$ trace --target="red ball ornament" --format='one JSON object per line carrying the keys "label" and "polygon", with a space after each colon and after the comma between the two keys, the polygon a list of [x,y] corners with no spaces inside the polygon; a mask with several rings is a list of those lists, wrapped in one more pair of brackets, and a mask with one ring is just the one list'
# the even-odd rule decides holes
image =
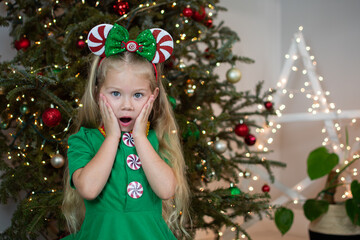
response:
{"label": "red ball ornament", "polygon": [[243,137],[247,136],[249,133],[249,129],[247,125],[243,123],[242,124],[238,124],[235,126],[235,130],[234,130],[236,135]]}
{"label": "red ball ornament", "polygon": [[264,105],[267,110],[272,110],[273,108],[273,103],[269,101],[264,102]]}
{"label": "red ball ornament", "polygon": [[81,39],[82,40],[78,40],[77,43],[77,47],[80,49],[84,48],[86,46],[86,42],[85,41]]}
{"label": "red ball ornament", "polygon": [[248,134],[245,138],[244,140],[246,144],[250,146],[254,145],[256,141],[256,137],[254,135],[250,134]]}
{"label": "red ball ornament", "polygon": [[22,50],[20,49],[26,50],[29,46],[30,48],[30,40],[24,37],[23,36],[20,40],[16,40],[14,43],[14,45],[17,50]]}
{"label": "red ball ornament", "polygon": [[57,126],[60,122],[62,118],[61,114],[59,110],[55,108],[49,108],[45,110],[42,115],[42,119],[45,125],[49,127],[53,127]]}
{"label": "red ball ornament", "polygon": [[204,52],[205,52],[205,58],[208,59],[212,59],[216,56],[212,53],[209,53],[210,50],[208,49],[210,48],[206,48]]}
{"label": "red ball ornament", "polygon": [[187,7],[183,9],[183,15],[186,17],[192,17],[193,15],[193,10],[191,8]]}
{"label": "red ball ornament", "polygon": [[113,6],[114,11],[120,15],[121,16],[129,12],[129,3],[125,1],[117,0],[115,4]]}
{"label": "red ball ornament", "polygon": [[270,191],[270,186],[266,184],[265,183],[262,187],[262,192],[265,192],[263,193],[268,192]]}
{"label": "red ball ornament", "polygon": [[195,21],[199,21],[199,22],[204,20],[206,16],[205,8],[203,6],[201,7],[200,7],[199,11],[195,11],[192,17]]}
{"label": "red ball ornament", "polygon": [[208,19],[206,20],[205,21],[205,25],[209,28],[213,27],[213,20],[212,19]]}

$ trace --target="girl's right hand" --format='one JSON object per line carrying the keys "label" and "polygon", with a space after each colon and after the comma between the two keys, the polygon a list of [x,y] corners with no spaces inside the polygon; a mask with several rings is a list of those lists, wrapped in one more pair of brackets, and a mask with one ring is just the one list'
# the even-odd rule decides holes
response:
{"label": "girl's right hand", "polygon": [[106,134],[106,137],[112,136],[118,139],[120,139],[121,135],[120,121],[115,115],[112,108],[103,94],[100,94],[99,101],[99,103],[100,111]]}

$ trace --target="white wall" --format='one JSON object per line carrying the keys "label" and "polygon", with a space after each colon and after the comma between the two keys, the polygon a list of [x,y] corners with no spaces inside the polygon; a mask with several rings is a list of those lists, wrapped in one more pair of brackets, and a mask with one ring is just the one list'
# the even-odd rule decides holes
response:
{"label": "white wall", "polygon": [[[261,80],[265,80],[265,88],[275,87],[284,61],[283,57],[287,52],[292,36],[301,24],[304,28],[303,33],[307,43],[311,48],[310,52],[316,57],[318,73],[324,77],[323,88],[331,92],[328,101],[336,103],[337,107],[343,110],[358,109],[357,93],[360,88],[360,82],[358,70],[360,66],[360,49],[359,45],[360,35],[359,25],[360,21],[360,1],[356,0],[251,0],[222,0],[221,5],[227,7],[229,11],[220,14],[219,18],[224,20],[226,25],[236,31],[242,41],[234,46],[234,51],[239,54],[253,58],[257,62],[251,65],[241,64],[237,65],[244,75],[237,86],[240,90],[254,89],[255,83]],[[309,123],[289,123],[283,125],[275,140],[273,157],[288,164],[286,169],[276,171],[277,178],[289,187],[294,185],[306,176],[306,169],[305,162],[308,152],[321,144],[323,137],[320,132],[323,126],[322,122],[313,122]],[[280,239],[280,235],[275,228],[273,222],[267,220],[258,223],[248,229],[255,240]],[[305,239],[307,235],[307,222],[302,215],[302,211],[296,211],[295,224],[288,234],[281,238],[282,240]],[[10,40],[6,29],[0,27],[0,49],[1,61],[10,59],[15,50],[10,49]],[[0,206],[0,233],[10,222],[9,216],[13,206]],[[303,101],[298,102],[286,100],[288,111],[292,112],[307,111]],[[304,192],[308,197],[314,196],[316,186]],[[224,74],[231,66],[222,65],[219,70],[219,74]],[[359,127],[349,127],[352,135],[359,134]],[[275,198],[282,194],[272,186],[271,192]],[[293,80],[288,87],[297,87],[303,83]],[[197,239],[212,239],[211,237],[200,234]],[[225,232],[224,239],[232,239],[231,233]],[[322,181],[317,186],[321,187]]]}

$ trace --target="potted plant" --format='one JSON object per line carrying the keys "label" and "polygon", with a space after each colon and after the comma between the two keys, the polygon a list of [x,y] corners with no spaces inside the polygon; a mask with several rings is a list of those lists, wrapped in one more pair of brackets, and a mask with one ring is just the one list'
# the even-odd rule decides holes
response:
{"label": "potted plant", "polygon": [[[329,152],[326,147],[318,147],[311,152],[307,159],[307,172],[310,179],[313,180],[323,177],[327,175],[327,180],[324,188],[319,192],[315,198],[307,199],[303,205],[304,213],[307,219],[311,221],[309,228],[310,240],[329,240],[333,239],[350,240],[360,239],[360,183],[356,180],[352,181],[350,187],[352,197],[348,198],[345,202],[335,203],[334,196],[337,188],[345,184],[339,181],[339,176],[351,165],[359,159],[359,156],[352,157],[336,171],[335,168],[339,163],[339,158],[337,154]],[[283,235],[289,230],[293,222],[294,215],[292,210],[285,207],[278,207],[275,213],[275,224]]]}

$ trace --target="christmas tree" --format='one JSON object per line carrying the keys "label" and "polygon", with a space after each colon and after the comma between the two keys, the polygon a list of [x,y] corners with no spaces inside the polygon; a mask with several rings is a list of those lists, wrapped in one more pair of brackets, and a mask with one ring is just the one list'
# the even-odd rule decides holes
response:
{"label": "christmas tree", "polygon": [[[155,1],[73,0],[16,0],[4,1],[8,15],[0,18],[1,26],[10,26],[15,48],[19,51],[12,61],[1,63],[0,68],[0,97],[1,123],[0,148],[3,159],[0,163],[1,176],[0,199],[3,205],[11,198],[19,203],[13,216],[11,226],[0,235],[1,239],[36,239],[40,236],[46,239],[58,239],[68,233],[60,208],[62,200],[63,174],[66,161],[67,139],[71,133],[71,129],[87,79],[90,52],[86,44],[88,32],[95,26],[102,23],[119,24],[128,29],[132,40],[144,29],[159,27],[171,33],[175,43],[173,57],[166,61],[163,79],[181,131],[182,141],[187,167],[187,174],[192,194],[191,205],[192,228],[187,229],[194,236],[197,229],[209,229],[218,234],[224,226],[232,229],[237,239],[240,233],[251,239],[240,224],[252,218],[255,213],[261,217],[264,213],[271,216],[268,189],[263,187],[263,192],[253,194],[239,188],[240,177],[246,173],[245,164],[261,165],[272,175],[271,166],[284,166],[278,162],[269,160],[260,152],[252,148],[257,139],[253,129],[260,126],[253,118],[260,115],[264,122],[274,111],[272,103],[267,100],[272,91],[263,91],[261,81],[254,91],[239,92],[233,85],[241,79],[241,71],[235,67],[237,62],[253,63],[252,59],[236,55],[232,51],[233,44],[239,41],[238,35],[222,23],[216,25],[213,21],[221,11],[225,11],[216,0],[188,0],[184,1],[162,0]],[[218,76],[215,71],[221,63],[226,63],[231,67],[225,76]],[[212,182],[221,182],[223,187],[210,187]],[[258,104],[266,106],[258,110]]]}

